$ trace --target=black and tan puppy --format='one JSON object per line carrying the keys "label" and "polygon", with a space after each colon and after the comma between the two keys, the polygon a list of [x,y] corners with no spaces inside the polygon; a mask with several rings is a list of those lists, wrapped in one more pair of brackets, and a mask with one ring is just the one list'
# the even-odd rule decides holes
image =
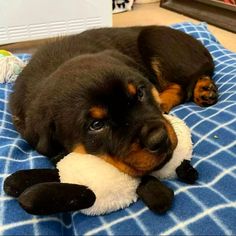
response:
{"label": "black and tan puppy", "polygon": [[[150,26],[148,27],[109,28],[89,30],[80,34],[59,39],[47,44],[38,50],[17,80],[10,101],[10,105],[15,126],[25,139],[39,152],[53,159],[56,155],[65,154],[73,151],[83,153],[89,153],[97,155],[126,173],[135,176],[143,176],[163,166],[171,157],[177,143],[177,139],[173,128],[163,116],[163,112],[169,112],[172,107],[190,100],[201,106],[208,106],[217,102],[217,89],[211,78],[214,67],[212,59],[209,53],[200,42],[181,32],[167,27]],[[150,188],[154,188],[153,179],[145,178],[140,192],[145,191],[145,187],[150,183]],[[168,188],[167,194],[169,198],[164,209],[168,208],[172,198],[172,193]],[[141,192],[140,197],[146,198]],[[149,195],[145,202],[149,200]]]}

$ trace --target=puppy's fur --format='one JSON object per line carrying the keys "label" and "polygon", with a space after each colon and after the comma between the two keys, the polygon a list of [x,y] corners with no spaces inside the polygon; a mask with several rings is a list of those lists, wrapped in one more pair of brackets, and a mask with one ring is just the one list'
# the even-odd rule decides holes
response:
{"label": "puppy's fur", "polygon": [[162,114],[178,104],[191,100],[202,106],[213,105],[217,100],[217,89],[211,77],[214,67],[211,56],[201,43],[189,36],[179,31],[166,27],[150,26],[149,27],[107,28],[90,30],[77,35],[61,38],[47,44],[40,48],[23,71],[16,82],[10,101],[10,106],[16,127],[22,135],[37,151],[50,157],[54,157],[61,153],[65,154],[74,151],[95,154],[116,166],[121,170],[133,176],[141,176],[161,167],[169,160],[177,143],[176,137],[172,127]]}

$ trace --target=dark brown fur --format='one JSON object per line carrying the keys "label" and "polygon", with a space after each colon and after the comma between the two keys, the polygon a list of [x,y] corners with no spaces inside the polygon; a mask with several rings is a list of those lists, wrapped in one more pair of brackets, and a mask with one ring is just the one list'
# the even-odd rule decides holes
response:
{"label": "dark brown fur", "polygon": [[[55,40],[39,49],[17,80],[10,101],[10,106],[16,127],[25,139],[42,154],[53,157],[61,153],[68,153],[74,150],[80,150],[100,156],[115,165],[122,170],[132,175],[142,175],[161,167],[170,157],[176,145],[176,138],[170,125],[162,115],[163,111],[168,112],[172,107],[189,100],[194,99],[194,88],[202,76],[211,76],[214,68],[211,56],[201,43],[189,36],[179,31],[166,27],[152,26],[148,27],[109,28],[90,30],[80,34]],[[205,105],[210,105],[216,102],[216,98],[210,103],[204,100]],[[201,92],[196,92],[197,96],[202,97]],[[202,102],[197,103],[204,106]],[[214,82],[210,81],[209,86]]]}

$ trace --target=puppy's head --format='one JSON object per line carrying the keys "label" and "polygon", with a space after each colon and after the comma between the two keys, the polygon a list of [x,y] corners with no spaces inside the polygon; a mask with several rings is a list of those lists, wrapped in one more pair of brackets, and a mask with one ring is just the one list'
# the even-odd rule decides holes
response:
{"label": "puppy's head", "polygon": [[65,79],[69,77],[73,84],[65,84],[60,96],[61,101],[57,102],[58,110],[62,111],[57,120],[57,132],[64,141],[64,145],[68,151],[72,151],[97,155],[118,168],[122,171],[134,176],[140,176],[159,168],[167,162],[171,156],[177,142],[175,133],[169,122],[164,118],[160,109],[159,98],[158,93],[151,83],[139,73],[136,69],[129,66],[127,64],[107,55],[85,56],[76,58],[66,64],[59,72],[60,77]]}

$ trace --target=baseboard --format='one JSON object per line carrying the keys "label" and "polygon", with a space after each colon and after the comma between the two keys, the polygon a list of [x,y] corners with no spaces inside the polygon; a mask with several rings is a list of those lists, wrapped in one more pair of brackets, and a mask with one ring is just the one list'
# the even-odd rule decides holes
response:
{"label": "baseboard", "polygon": [[204,21],[208,23],[227,30],[236,33],[236,7],[225,4],[219,2],[208,0],[210,1],[202,0],[161,0],[160,5],[163,8],[177,12],[196,19],[202,21]]}

